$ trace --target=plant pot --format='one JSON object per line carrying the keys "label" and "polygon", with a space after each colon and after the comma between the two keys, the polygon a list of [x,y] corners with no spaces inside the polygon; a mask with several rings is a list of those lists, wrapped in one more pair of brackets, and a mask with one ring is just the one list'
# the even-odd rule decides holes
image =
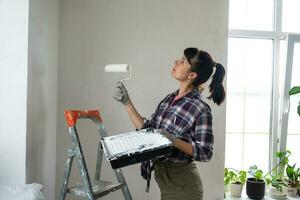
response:
{"label": "plant pot", "polygon": [[224,183],[224,190],[225,194],[227,192],[229,192],[229,184],[225,185]]}
{"label": "plant pot", "polygon": [[286,188],[286,192],[287,196],[292,197],[296,197],[298,192],[298,189],[294,187],[289,187],[291,186],[287,187]]}
{"label": "plant pot", "polygon": [[248,178],[246,182],[246,192],[247,196],[251,199],[260,199],[264,198],[265,194],[265,182],[262,180],[257,181],[255,178]]}
{"label": "plant pot", "polygon": [[225,185],[224,183],[224,199],[226,199],[227,194],[228,196],[229,190],[229,184]]}
{"label": "plant pot", "polygon": [[286,187],[284,187],[283,186],[282,191],[277,190],[277,188],[270,185],[269,187],[268,185],[268,192],[269,196],[270,196],[275,199],[281,199],[286,198]]}
{"label": "plant pot", "polygon": [[233,197],[241,197],[242,189],[243,189],[243,185],[239,183],[231,183],[230,186],[230,195]]}

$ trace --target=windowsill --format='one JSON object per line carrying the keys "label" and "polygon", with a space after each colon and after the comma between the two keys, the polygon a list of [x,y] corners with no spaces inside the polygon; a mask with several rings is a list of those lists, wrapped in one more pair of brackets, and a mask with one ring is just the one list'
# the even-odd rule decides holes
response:
{"label": "windowsill", "polygon": [[[229,192],[226,192],[226,198],[224,199],[229,200],[250,200],[250,198],[248,198],[248,197],[243,191],[242,196],[243,197],[231,197]],[[264,198],[261,200],[279,200],[271,197],[270,197],[267,193]],[[288,197],[284,200],[300,200],[300,197]]]}

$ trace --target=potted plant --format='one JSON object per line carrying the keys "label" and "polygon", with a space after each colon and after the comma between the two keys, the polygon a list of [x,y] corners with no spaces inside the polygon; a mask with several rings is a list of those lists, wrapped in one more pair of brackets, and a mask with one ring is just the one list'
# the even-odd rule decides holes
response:
{"label": "potted plant", "polygon": [[292,153],[288,150],[284,151],[276,152],[276,157],[278,158],[279,162],[271,171],[273,173],[275,173],[275,175],[277,178],[278,179],[283,180],[285,169],[285,168],[289,161],[289,159],[288,159],[291,154]]}
{"label": "potted plant", "polygon": [[244,185],[246,181],[247,175],[246,171],[241,170],[241,171],[231,168],[225,168],[225,172],[224,181],[225,186],[229,185],[230,193],[232,197],[241,197],[242,190]]}
{"label": "potted plant", "polygon": [[[291,88],[289,92],[290,97],[292,95],[299,94],[300,92],[300,86],[296,86],[292,88]],[[297,110],[298,115],[300,116],[300,102],[299,102]]]}
{"label": "potted plant", "polygon": [[286,191],[288,196],[294,197],[297,196],[297,192],[298,188],[300,188],[299,180],[300,172],[300,168],[295,169],[296,165],[295,163],[293,166],[291,166],[288,164],[286,169],[287,181],[287,186]]}
{"label": "potted plant", "polygon": [[286,188],[287,184],[284,180],[280,179],[276,176],[271,174],[268,174],[266,178],[267,186],[268,184],[268,194],[273,198],[277,199],[281,199],[286,198]]}
{"label": "potted plant", "polygon": [[224,199],[226,199],[226,194],[229,190],[229,184],[232,178],[232,173],[229,173],[229,169],[228,168],[224,168]]}
{"label": "potted plant", "polygon": [[246,192],[247,196],[251,199],[260,199],[264,198],[265,194],[265,182],[263,179],[263,171],[259,169],[258,168],[256,165],[250,167],[248,173],[253,176],[251,178],[247,178],[246,185]]}
{"label": "potted plant", "polygon": [[230,182],[231,178],[231,176],[233,175],[229,174],[229,172],[228,168],[225,168],[224,171],[224,200],[225,198],[225,193],[228,192],[228,186]]}
{"label": "potted plant", "polygon": [[[299,94],[300,92],[300,86],[296,86],[292,88],[291,88],[289,92],[290,97],[292,95]],[[298,104],[297,112],[300,117],[300,101]],[[300,190],[298,187],[298,194],[300,197]]]}
{"label": "potted plant", "polygon": [[285,168],[289,160],[288,161],[288,157],[292,154],[291,153],[289,150],[285,150],[287,151],[276,152],[276,157],[278,158],[279,162],[267,175],[266,177],[266,181],[268,186],[268,192],[271,197],[281,199],[286,197],[286,189],[287,184],[285,180],[284,179],[284,174]]}

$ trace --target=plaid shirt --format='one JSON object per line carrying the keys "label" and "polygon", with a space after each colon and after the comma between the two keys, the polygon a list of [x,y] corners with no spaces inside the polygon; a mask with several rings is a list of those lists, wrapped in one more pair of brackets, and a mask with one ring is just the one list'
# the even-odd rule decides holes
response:
{"label": "plaid shirt", "polygon": [[[151,118],[145,122],[143,128],[151,127],[157,129],[163,129],[174,135],[178,138],[192,144],[193,150],[193,156],[189,156],[177,148],[173,148],[170,153],[163,158],[158,159],[163,162],[170,162],[175,163],[190,162],[194,160],[203,162],[207,162],[212,158],[214,137],[212,129],[212,119],[211,110],[209,106],[202,98],[201,92],[197,90],[193,90],[181,98],[174,100],[179,91],[177,89],[176,91],[167,95],[158,105],[154,114],[152,114]],[[144,162],[141,167],[142,171],[142,176],[150,181],[149,172],[149,162]]]}

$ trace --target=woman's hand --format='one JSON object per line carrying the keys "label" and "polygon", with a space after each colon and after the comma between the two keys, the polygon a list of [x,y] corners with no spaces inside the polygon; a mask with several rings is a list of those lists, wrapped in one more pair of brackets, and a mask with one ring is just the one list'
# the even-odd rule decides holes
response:
{"label": "woman's hand", "polygon": [[178,149],[182,151],[188,155],[193,157],[193,148],[191,143],[183,141],[183,140],[176,138],[176,136],[163,129],[158,129],[158,132],[166,137],[173,143],[174,147],[176,147]]}
{"label": "woman's hand", "polygon": [[174,143],[176,139],[177,139],[175,135],[172,134],[167,131],[166,131],[163,129],[158,129],[158,132],[163,135],[167,138],[173,143]]}
{"label": "woman's hand", "polygon": [[115,87],[113,98],[114,96],[114,100],[115,99],[120,102],[124,105],[128,105],[131,101],[127,90],[123,83],[120,80],[119,82],[118,80],[117,87]]}

